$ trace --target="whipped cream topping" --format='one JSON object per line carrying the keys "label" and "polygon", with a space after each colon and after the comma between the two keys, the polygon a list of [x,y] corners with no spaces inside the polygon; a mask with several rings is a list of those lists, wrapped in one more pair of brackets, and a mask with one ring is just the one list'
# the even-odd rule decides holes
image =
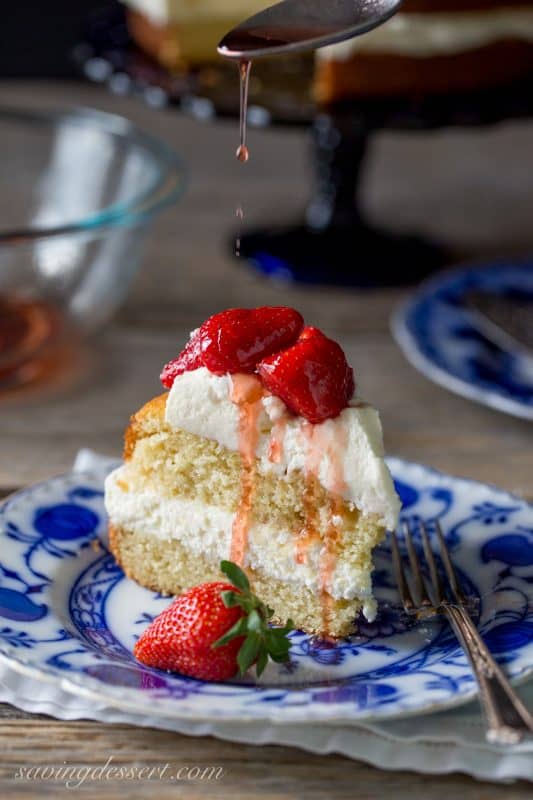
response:
{"label": "whipped cream topping", "polygon": [[123,0],[125,4],[145,14],[152,22],[162,25],[174,22],[197,21],[203,21],[208,22],[226,19],[238,21],[247,17],[265,8],[269,4],[263,0],[233,0],[228,4],[219,0],[170,0]]}
{"label": "whipped cream topping", "polygon": [[[148,537],[156,537],[164,540],[176,539],[195,555],[203,555],[214,563],[230,557],[233,534],[234,514],[221,508],[207,505],[198,501],[179,498],[164,498],[152,492],[125,491],[124,487],[128,479],[128,464],[110,473],[105,482],[105,499],[107,511],[114,524],[126,527]],[[320,542],[315,542],[308,548],[306,562],[296,563],[294,559],[294,538],[292,533],[263,524],[251,524],[248,531],[248,542],[242,565],[262,572],[269,577],[278,579],[281,574],[284,580],[297,586],[303,585],[316,593],[320,588]],[[375,617],[376,604],[371,594],[371,576],[367,570],[358,569],[342,558],[337,559],[331,578],[330,591],[335,599],[362,599],[364,616],[370,621]]]}
{"label": "whipped cream topping", "polygon": [[[377,410],[357,398],[336,417],[315,425],[291,413],[281,399],[263,392],[255,418],[257,429],[254,448],[259,470],[265,473],[272,471],[280,475],[297,471],[312,472],[326,490],[340,496],[366,514],[375,514],[388,529],[397,525],[400,503],[384,459],[381,426]],[[165,417],[168,426],[211,439],[230,450],[240,451],[240,407],[233,399],[237,377],[229,375],[216,376],[203,367],[177,377],[167,397]]]}
{"label": "whipped cream topping", "polygon": [[316,55],[319,60],[347,60],[357,53],[387,53],[421,58],[458,53],[478,48],[500,40],[511,39],[533,41],[533,10],[512,6],[512,1],[507,8],[466,12],[398,13],[381,26],[362,36],[317,50]]}

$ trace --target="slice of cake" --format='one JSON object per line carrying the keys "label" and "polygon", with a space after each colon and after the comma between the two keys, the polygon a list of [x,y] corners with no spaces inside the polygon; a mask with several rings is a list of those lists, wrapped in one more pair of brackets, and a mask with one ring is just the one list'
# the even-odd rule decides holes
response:
{"label": "slice of cake", "polygon": [[353,632],[359,611],[371,620],[377,611],[371,588],[372,550],[382,539],[386,528],[396,527],[399,501],[383,457],[382,433],[377,411],[354,395],[354,376],[339,345],[314,328],[305,327],[298,312],[285,308],[263,308],[254,310],[232,309],[213,316],[194,333],[182,354],[163,369],[162,381],[171,391],[150,401],[132,419],[125,436],[125,463],[106,479],[105,498],[110,520],[110,547],[129,577],[154,590],[170,595],[207,580],[220,579],[220,559],[229,559],[246,569],[253,591],[274,610],[276,621],[292,620],[297,628],[338,638]]}

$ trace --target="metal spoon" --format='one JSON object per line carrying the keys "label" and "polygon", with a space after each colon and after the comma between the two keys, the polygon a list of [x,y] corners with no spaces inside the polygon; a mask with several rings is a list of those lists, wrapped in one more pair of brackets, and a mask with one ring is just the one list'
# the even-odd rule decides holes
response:
{"label": "metal spoon", "polygon": [[252,59],[263,56],[313,49],[348,39],[363,34],[380,25],[397,12],[404,0],[285,0],[256,14],[241,23],[224,36],[217,49],[221,55],[234,59]]}

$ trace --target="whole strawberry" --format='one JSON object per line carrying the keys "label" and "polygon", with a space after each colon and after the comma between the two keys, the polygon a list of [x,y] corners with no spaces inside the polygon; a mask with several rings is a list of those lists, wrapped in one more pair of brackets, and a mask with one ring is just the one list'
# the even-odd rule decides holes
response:
{"label": "whole strawberry", "polygon": [[268,621],[274,612],[251,593],[247,577],[238,566],[228,561],[221,561],[221,569],[231,582],[211,582],[194,587],[175,598],[171,605],[156,617],[134,646],[134,654],[139,661],[148,666],[180,673],[204,680],[221,681],[231,678],[238,672],[242,674],[255,663],[258,676],[264,669],[269,657],[276,661],[288,661],[290,643],[286,635],[292,627],[290,620],[284,628],[269,628]]}
{"label": "whole strawberry", "polygon": [[259,376],[267,389],[282,399],[293,412],[304,417],[310,422],[315,424],[336,416],[347,406],[355,390],[353,371],[349,365],[342,349],[336,342],[328,338],[318,328],[306,327],[292,346],[261,361],[258,366]]}

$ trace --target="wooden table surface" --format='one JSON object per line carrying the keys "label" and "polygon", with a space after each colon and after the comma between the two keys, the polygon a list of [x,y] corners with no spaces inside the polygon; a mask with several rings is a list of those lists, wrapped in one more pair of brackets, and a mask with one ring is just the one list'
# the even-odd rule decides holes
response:
{"label": "wooden table surface", "polygon": [[[235,123],[201,124],[173,112],[151,110],[131,99],[110,97],[104,90],[75,84],[12,83],[0,84],[3,104],[49,108],[79,103],[120,113],[162,138],[183,155],[190,179],[185,198],[158,219],[151,230],[141,269],[124,309],[95,343],[90,367],[79,381],[54,391],[3,400],[0,406],[0,490],[7,491],[68,469],[78,448],[87,447],[118,456],[122,432],[129,414],[157,391],[159,366],[179,351],[187,332],[214,311],[227,306],[287,303],[298,307],[308,320],[340,339],[355,367],[361,393],[380,408],[388,452],[457,474],[494,483],[533,498],[533,425],[477,406],[432,384],[407,364],[389,334],[389,316],[403,292],[300,289],[261,281],[230,256],[229,243],[238,203],[244,207],[246,225],[297,218],[311,189],[306,134],[300,131],[251,131],[251,160],[245,168],[233,160],[238,128]],[[34,797],[36,787],[15,781],[19,765],[75,763],[102,764],[111,753],[123,764],[222,764],[225,777],[215,784],[157,785],[156,797],[309,798],[443,798],[460,794],[465,799],[530,798],[531,787],[521,783],[508,787],[480,783],[460,775],[441,778],[386,772],[338,756],[314,757],[291,748],[247,746],[94,722],[66,722],[25,714],[7,705],[1,707],[0,793],[4,796]],[[532,124],[515,122],[484,131],[376,136],[365,176],[365,205],[371,218],[399,229],[415,228],[444,238],[475,258],[524,251],[533,246],[531,144]],[[117,797],[126,792],[137,798],[154,791],[152,782],[142,781],[84,787],[84,796]],[[57,796],[61,786],[44,782],[37,788],[41,795]],[[357,260],[357,252],[345,256]]]}

